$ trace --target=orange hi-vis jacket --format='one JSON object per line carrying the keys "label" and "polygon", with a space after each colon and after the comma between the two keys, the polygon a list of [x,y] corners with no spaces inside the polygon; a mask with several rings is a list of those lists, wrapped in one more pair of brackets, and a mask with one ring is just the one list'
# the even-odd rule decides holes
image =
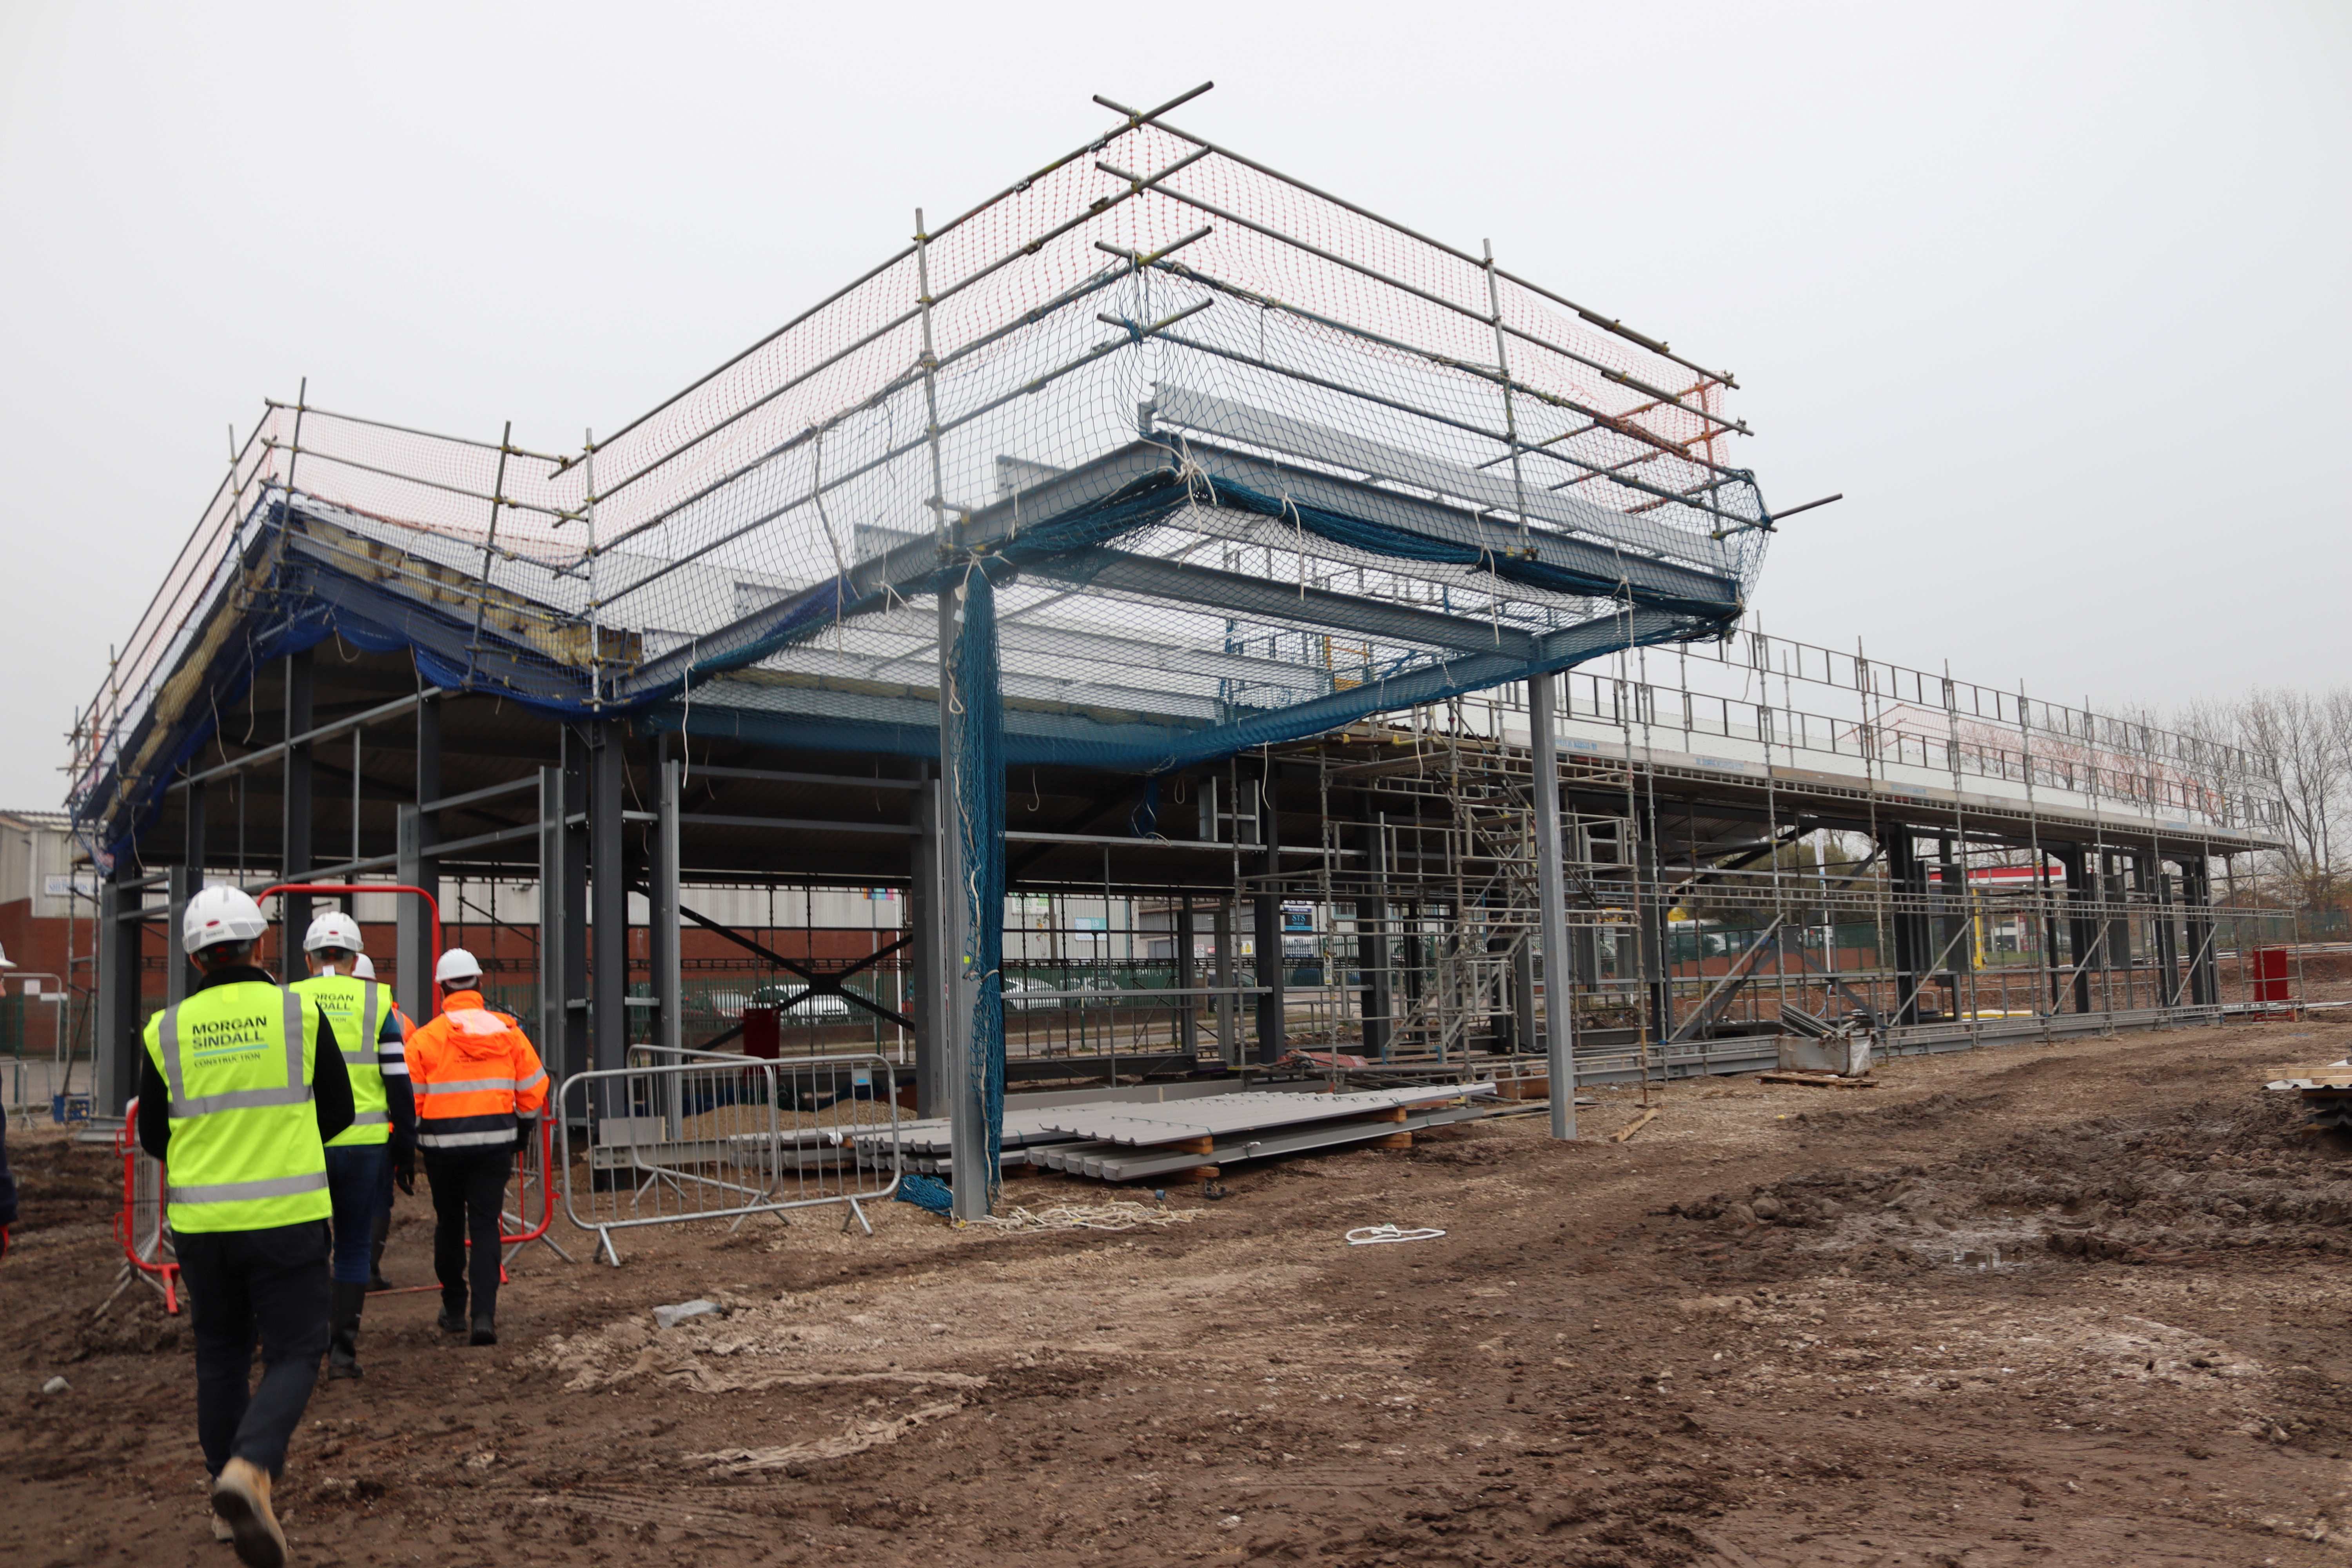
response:
{"label": "orange hi-vis jacket", "polygon": [[521,1119],[535,1117],[547,1099],[548,1076],[539,1056],[512,1016],[487,1009],[478,991],[464,990],[447,995],[442,1014],[415,1029],[404,1047],[416,1107],[419,1145],[427,1151],[514,1145]]}

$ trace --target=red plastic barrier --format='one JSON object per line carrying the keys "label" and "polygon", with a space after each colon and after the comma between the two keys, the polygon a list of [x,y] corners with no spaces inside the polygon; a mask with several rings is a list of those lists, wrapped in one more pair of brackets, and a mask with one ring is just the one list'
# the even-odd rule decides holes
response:
{"label": "red plastic barrier", "polygon": [[2285,948],[2254,948],[2250,954],[2254,1000],[2262,1002],[2288,1002],[2292,1000],[2290,974],[2290,954]]}

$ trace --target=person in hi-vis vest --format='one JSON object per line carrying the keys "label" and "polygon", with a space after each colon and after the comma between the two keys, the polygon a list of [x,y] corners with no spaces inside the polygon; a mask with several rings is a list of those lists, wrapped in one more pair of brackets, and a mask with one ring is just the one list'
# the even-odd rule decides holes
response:
{"label": "person in hi-vis vest", "polygon": [[303,942],[310,976],[289,987],[316,1003],[334,1027],[351,1080],[355,1110],[352,1124],[329,1142],[326,1155],[332,1210],[330,1380],[362,1376],[356,1357],[357,1334],[370,1280],[377,1216],[388,1205],[390,1182],[413,1194],[415,1171],[414,1104],[404,1052],[404,1035],[386,988],[354,973],[363,942],[358,922],[349,914],[329,910],[313,920]]}
{"label": "person in hi-vis vest", "polygon": [[[352,1086],[331,1026],[313,1002],[278,985],[253,959],[266,923],[254,900],[232,887],[209,886],[189,900],[183,921],[182,945],[203,974],[184,1000],[161,1011],[146,1026],[137,1117],[138,1138],[148,1154],[165,1163],[166,1216],[191,1308],[197,1369],[196,1422],[217,1525],[252,1568],[279,1568],[287,1548],[269,1500],[329,1343],[328,1219],[331,1210],[325,1144],[352,1122]],[[247,1388],[257,1342],[265,1366],[257,1388]]]}

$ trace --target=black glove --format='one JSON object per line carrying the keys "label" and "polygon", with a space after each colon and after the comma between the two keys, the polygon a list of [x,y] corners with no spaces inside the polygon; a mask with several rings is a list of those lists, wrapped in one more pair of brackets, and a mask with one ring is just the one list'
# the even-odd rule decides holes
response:
{"label": "black glove", "polygon": [[537,1137],[538,1123],[535,1118],[519,1119],[514,1150],[518,1155],[527,1152],[533,1145]]}
{"label": "black glove", "polygon": [[406,1195],[414,1196],[416,1170],[416,1155],[414,1146],[396,1147],[392,1154],[394,1183],[399,1190]]}

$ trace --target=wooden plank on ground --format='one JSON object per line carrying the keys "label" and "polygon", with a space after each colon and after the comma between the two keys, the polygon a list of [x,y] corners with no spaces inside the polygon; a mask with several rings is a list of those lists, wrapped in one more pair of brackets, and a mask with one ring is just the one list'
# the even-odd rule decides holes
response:
{"label": "wooden plank on ground", "polygon": [[1834,1074],[1786,1071],[1769,1071],[1758,1075],[1759,1080],[1764,1083],[1850,1089],[1873,1089],[1879,1086],[1875,1080],[1868,1078],[1844,1078]]}
{"label": "wooden plank on ground", "polygon": [[1634,1119],[1612,1135],[1612,1141],[1622,1144],[1636,1134],[1661,1114],[1660,1108],[1653,1107],[1643,1111]]}

